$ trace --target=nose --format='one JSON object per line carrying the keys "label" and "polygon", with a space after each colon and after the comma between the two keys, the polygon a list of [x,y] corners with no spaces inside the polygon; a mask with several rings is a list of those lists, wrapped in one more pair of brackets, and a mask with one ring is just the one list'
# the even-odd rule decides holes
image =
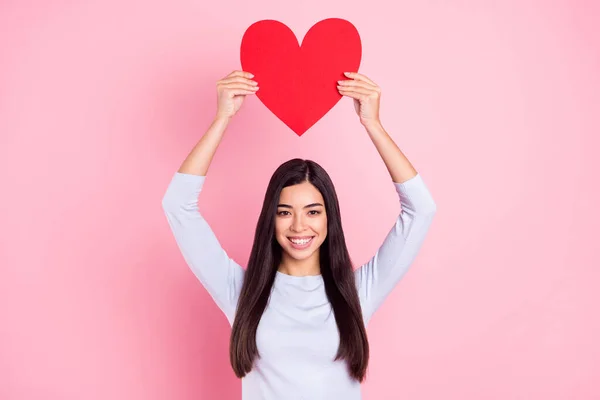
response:
{"label": "nose", "polygon": [[304,229],[304,221],[302,215],[297,215],[293,217],[292,223],[291,230],[295,232],[302,232]]}

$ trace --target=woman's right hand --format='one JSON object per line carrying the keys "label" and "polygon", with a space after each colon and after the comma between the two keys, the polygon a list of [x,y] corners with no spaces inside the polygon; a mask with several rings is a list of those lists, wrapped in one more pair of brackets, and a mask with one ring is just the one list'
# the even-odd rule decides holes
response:
{"label": "woman's right hand", "polygon": [[217,82],[218,97],[217,118],[230,118],[234,116],[240,108],[246,95],[254,94],[258,89],[257,82],[250,79],[254,77],[251,73],[242,71],[235,71],[233,72]]}

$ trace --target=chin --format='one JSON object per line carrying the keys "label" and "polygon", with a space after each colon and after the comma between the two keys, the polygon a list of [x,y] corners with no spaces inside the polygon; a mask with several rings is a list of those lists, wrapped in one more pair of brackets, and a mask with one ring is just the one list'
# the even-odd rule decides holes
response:
{"label": "chin", "polygon": [[291,250],[287,249],[286,250],[286,251],[290,257],[294,259],[299,261],[307,259],[311,257],[315,252],[319,250],[318,247],[316,250],[308,252],[302,252],[292,249]]}

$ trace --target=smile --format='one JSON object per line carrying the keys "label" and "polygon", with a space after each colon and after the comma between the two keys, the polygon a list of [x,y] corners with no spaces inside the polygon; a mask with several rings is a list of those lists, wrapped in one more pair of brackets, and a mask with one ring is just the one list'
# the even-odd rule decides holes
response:
{"label": "smile", "polygon": [[293,238],[288,237],[288,239],[291,243],[293,248],[296,249],[304,249],[310,246],[314,237],[313,235],[313,237]]}

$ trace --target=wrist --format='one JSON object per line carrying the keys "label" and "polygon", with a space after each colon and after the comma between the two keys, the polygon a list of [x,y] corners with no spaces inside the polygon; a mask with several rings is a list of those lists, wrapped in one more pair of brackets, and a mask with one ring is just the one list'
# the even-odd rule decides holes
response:
{"label": "wrist", "polygon": [[367,132],[371,133],[375,133],[384,132],[385,130],[383,126],[379,120],[375,120],[373,121],[369,121],[363,122],[363,125]]}
{"label": "wrist", "polygon": [[227,124],[231,121],[232,117],[233,116],[231,116],[216,114],[213,120],[213,123],[222,123]]}

